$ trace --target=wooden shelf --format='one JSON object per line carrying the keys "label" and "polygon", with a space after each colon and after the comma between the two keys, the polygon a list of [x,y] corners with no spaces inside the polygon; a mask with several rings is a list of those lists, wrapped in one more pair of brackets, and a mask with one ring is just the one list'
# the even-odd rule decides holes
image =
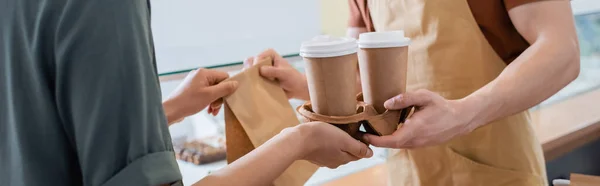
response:
{"label": "wooden shelf", "polygon": [[532,124],[541,143],[545,154],[546,161],[552,160],[568,152],[589,142],[596,140],[600,137],[600,88],[571,98],[531,113]]}

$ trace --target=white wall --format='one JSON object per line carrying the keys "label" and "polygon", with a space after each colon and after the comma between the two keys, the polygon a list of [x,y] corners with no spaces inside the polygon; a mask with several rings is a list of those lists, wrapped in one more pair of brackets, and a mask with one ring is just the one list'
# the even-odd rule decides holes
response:
{"label": "white wall", "polygon": [[328,35],[339,36],[346,36],[346,30],[349,17],[349,7],[348,0],[320,0],[321,12],[321,28],[323,33]]}
{"label": "white wall", "polygon": [[571,1],[572,8],[575,15],[591,13],[596,12],[600,12],[600,0],[575,0]]}
{"label": "white wall", "polygon": [[320,34],[319,0],[151,0],[152,6],[152,24],[158,64],[158,72],[162,73],[194,68],[211,66],[240,61],[267,48],[274,48],[283,54],[293,54],[298,53],[301,42]]}

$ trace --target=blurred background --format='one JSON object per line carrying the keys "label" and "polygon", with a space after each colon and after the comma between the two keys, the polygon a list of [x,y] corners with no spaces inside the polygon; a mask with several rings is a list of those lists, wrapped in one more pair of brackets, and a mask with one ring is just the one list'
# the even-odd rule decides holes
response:
{"label": "blurred background", "polygon": [[[300,43],[317,35],[324,34],[342,36],[346,34],[347,19],[349,14],[347,0],[287,0],[283,1],[271,0],[255,0],[251,1],[237,0],[215,1],[171,0],[152,0],[152,23],[163,97],[167,97],[181,81],[190,70],[201,67],[226,71],[233,75],[240,71],[242,60],[267,48],[274,48],[286,57],[298,70],[303,71],[304,62],[298,55]],[[531,109],[533,123],[544,150],[546,156],[549,179],[566,178],[573,172],[596,175],[600,175],[600,129],[600,0],[573,0],[572,4],[581,50],[581,72],[578,78],[554,96]],[[214,118],[203,112],[186,119],[182,122],[169,128],[175,141],[184,141],[223,138],[224,132],[224,119],[222,113]],[[335,170],[322,168],[310,179],[307,185],[319,185],[355,173],[366,170],[384,162],[386,156],[385,149],[376,149],[374,158],[365,159],[342,166]],[[198,165],[183,161],[179,161],[185,184],[193,183],[209,173],[226,165],[225,160]],[[303,103],[298,99],[289,101],[295,107]]]}

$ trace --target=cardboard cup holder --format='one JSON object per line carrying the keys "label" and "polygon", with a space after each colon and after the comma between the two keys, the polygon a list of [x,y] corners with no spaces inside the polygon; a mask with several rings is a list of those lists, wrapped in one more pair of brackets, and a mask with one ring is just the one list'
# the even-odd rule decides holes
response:
{"label": "cardboard cup holder", "polygon": [[381,114],[378,113],[373,106],[365,103],[362,98],[362,93],[357,96],[358,102],[356,112],[356,114],[348,116],[328,116],[315,113],[310,102],[306,102],[306,103],[297,108],[298,113],[300,114],[305,122],[319,121],[335,125],[357,139],[359,133],[359,129],[361,125],[365,128],[366,132],[372,134],[381,136],[391,134],[399,128],[402,124],[410,115],[412,108],[409,108],[401,110],[387,110]]}
{"label": "cardboard cup holder", "polygon": [[[408,116],[412,108],[400,110],[386,110],[383,105],[386,100],[406,91],[408,60],[408,46],[411,38],[405,37],[403,30],[387,32],[365,33],[361,34],[358,42],[352,38],[341,38],[326,36],[320,36],[302,43],[300,53],[306,63],[306,75],[311,103],[306,103],[296,109],[306,122],[319,121],[332,124],[345,131],[357,139],[361,125],[365,128],[365,132],[376,135],[388,135],[393,133]],[[364,101],[362,94],[355,98],[354,91],[360,88],[365,94]],[[361,74],[360,79],[362,87],[357,86],[357,71]]]}

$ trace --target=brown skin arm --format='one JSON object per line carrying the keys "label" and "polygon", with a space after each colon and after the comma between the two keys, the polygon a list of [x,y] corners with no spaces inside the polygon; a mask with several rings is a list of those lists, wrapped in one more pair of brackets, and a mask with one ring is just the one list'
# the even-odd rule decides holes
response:
{"label": "brown skin arm", "polygon": [[[194,185],[269,185],[296,160],[306,160],[318,165],[333,168],[361,158],[371,157],[373,153],[365,144],[356,140],[342,130],[330,124],[319,122],[310,122],[286,129],[276,136],[250,153],[215,173],[209,175]],[[212,70],[200,69],[190,73],[168,99],[163,102],[163,108],[169,124],[173,124],[187,116],[194,114],[208,107],[208,113],[216,115],[223,102],[221,98],[228,95],[237,89],[237,82],[220,83],[229,77],[227,73]],[[296,74],[301,82],[303,76],[291,67],[285,67]],[[285,60],[279,56],[275,62],[279,59],[289,66]],[[263,167],[259,173],[255,171],[257,167]],[[307,85],[297,86],[301,89]]]}
{"label": "brown skin arm", "polygon": [[[194,184],[194,186],[213,185],[233,186],[242,185],[269,185],[293,163],[299,156],[300,152],[301,140],[294,140],[298,137],[294,134],[283,134],[276,137],[269,141],[250,153],[217,172],[210,174],[198,182]],[[255,170],[260,167],[260,173]]]}
{"label": "brown skin arm", "polygon": [[520,33],[531,45],[528,49],[502,71],[498,77],[480,89],[465,98],[457,100],[448,100],[433,92],[426,90],[420,90],[403,94],[386,101],[385,107],[392,110],[405,108],[412,105],[421,107],[410,119],[406,120],[403,127],[390,136],[381,136],[365,135],[365,140],[375,146],[395,148],[416,148],[441,144],[458,136],[466,134],[477,128],[493,121],[525,110],[539,103],[554,94],[578,76],[579,70],[579,51],[577,37],[569,1],[543,1],[519,6],[508,12],[515,26]]}
{"label": "brown skin arm", "polygon": [[475,126],[479,126],[497,119],[514,114],[527,109],[550,97],[564,87],[578,76],[580,67],[579,48],[570,1],[544,1],[522,5],[514,8],[509,11],[510,18],[521,35],[532,45],[507,67],[496,79],[463,100],[473,113],[471,123]]}
{"label": "brown skin arm", "polygon": [[[312,122],[299,125],[285,130],[245,156],[235,161],[226,167],[205,177],[193,186],[213,185],[230,186],[237,186],[241,185],[250,186],[256,186],[271,185],[275,179],[281,175],[295,160],[307,160],[317,165],[335,168],[339,166],[358,159],[371,157],[374,153],[364,144],[354,139],[345,132],[334,126],[326,123],[318,122]],[[256,171],[258,167],[261,171]]]}
{"label": "brown skin arm", "polygon": [[[353,138],[349,135],[335,126],[321,122],[311,122],[284,129],[282,132],[254,150],[220,170],[205,177],[192,185],[196,186],[211,185],[230,186],[236,186],[240,185],[251,186],[257,186],[270,185],[278,177],[296,160],[305,160],[311,162],[316,165],[332,168],[336,168],[339,166],[358,159],[371,157],[373,154],[372,150],[365,144]],[[257,168],[260,169],[257,173]]]}
{"label": "brown skin arm", "polygon": [[214,70],[204,69],[198,69],[190,72],[182,82],[164,102],[163,100],[163,107],[167,120],[169,126],[182,120],[186,117],[197,113],[207,108],[209,114],[217,115],[223,102],[222,98],[232,93],[236,90],[238,85],[237,82],[231,81],[223,83],[219,83],[230,77],[228,73]]}

